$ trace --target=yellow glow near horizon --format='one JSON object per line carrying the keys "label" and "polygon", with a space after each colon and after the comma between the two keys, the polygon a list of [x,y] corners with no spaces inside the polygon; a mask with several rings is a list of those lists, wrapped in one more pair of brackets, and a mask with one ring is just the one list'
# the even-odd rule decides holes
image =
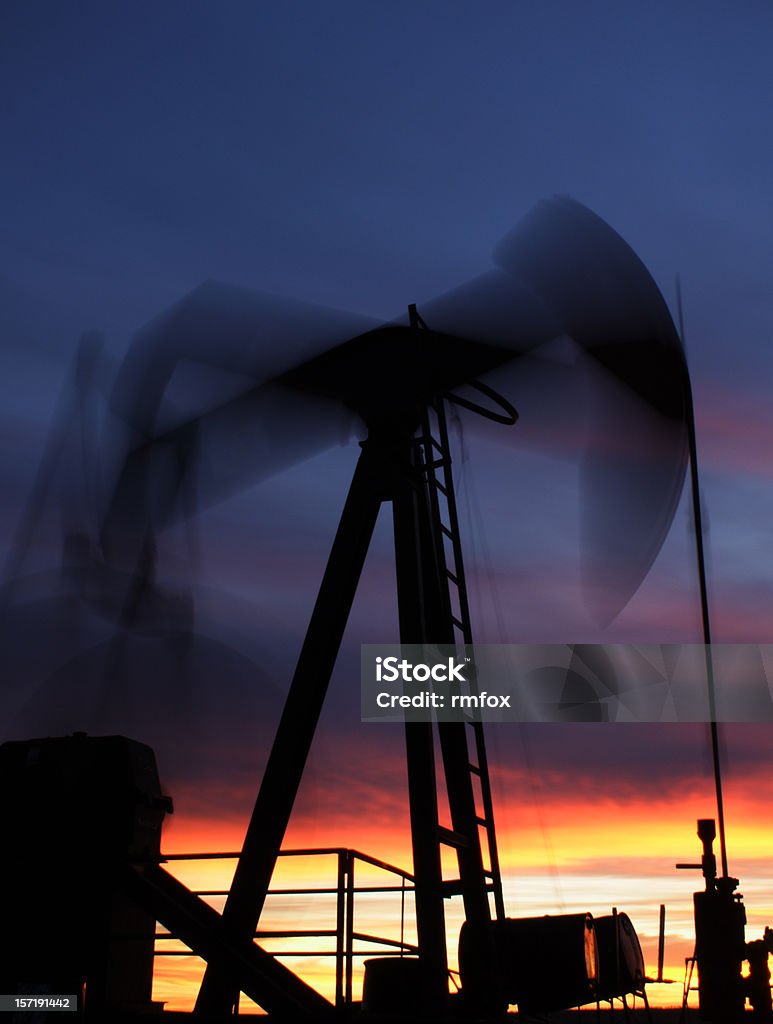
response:
{"label": "yellow glow near horizon", "polygon": [[[537,816],[516,801],[500,808],[498,834],[502,862],[507,912],[512,917],[581,912],[608,914],[613,906],[629,914],[642,943],[648,975],[656,974],[659,905],[667,905],[665,976],[675,984],[648,986],[648,995],[653,1006],[680,1005],[686,959],[694,950],[692,892],[703,885],[700,873],[675,871],[676,861],[698,862],[701,848],[695,832],[696,818],[711,815],[710,793],[665,793],[658,799],[601,800],[585,795],[546,800]],[[732,815],[730,873],[740,875],[748,913],[747,937],[757,938],[773,918],[773,874],[768,852],[773,844],[773,826],[760,814],[760,789],[748,796],[741,785],[730,788]],[[412,865],[408,829],[395,829],[393,821],[364,815],[357,819],[327,815],[323,821],[295,821],[288,836],[288,848],[339,841],[409,870]],[[269,897],[260,927],[265,930],[335,928],[335,895]],[[240,849],[244,823],[187,818],[166,836],[165,851]],[[194,957],[158,959],[153,997],[167,1002],[169,1010],[192,1007],[203,970],[202,961]],[[271,888],[335,887],[336,857],[281,857]],[[356,930],[397,939],[400,933],[400,898],[362,895],[356,898]],[[194,890],[228,889],[235,861],[170,862],[166,867]],[[289,956],[281,959],[327,998],[334,998],[334,958]],[[460,900],[447,902],[449,965],[456,966],[456,949],[462,916]],[[355,960],[354,996],[361,996],[362,960],[378,953],[378,947],[363,947]],[[300,948],[287,940],[267,939],[262,943],[272,952]],[[374,881],[378,872],[359,864],[356,877],[359,883]],[[409,897],[405,939],[416,941]],[[209,900],[220,910],[222,897]]]}

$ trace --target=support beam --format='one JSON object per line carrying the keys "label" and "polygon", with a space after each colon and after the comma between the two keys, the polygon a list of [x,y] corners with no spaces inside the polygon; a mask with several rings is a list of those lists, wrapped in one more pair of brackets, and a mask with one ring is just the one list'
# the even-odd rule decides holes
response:
{"label": "support beam", "polygon": [[216,966],[224,980],[256,1002],[275,1019],[291,1021],[312,1019],[316,1022],[333,1016],[333,1005],[249,938],[243,939],[236,938],[217,912],[180,882],[157,865],[148,865],[140,867],[127,867],[123,886],[131,898],[141,905],[175,936],[211,966]]}
{"label": "support beam", "polygon": [[[222,917],[236,939],[254,935],[293,807],[381,505],[378,486],[379,466],[369,442],[365,442],[359,459],[266,768]],[[238,993],[216,965],[208,966],[194,1010],[197,1015],[228,1015],[233,1009]]]}
{"label": "support beam", "polygon": [[[433,727],[431,722],[406,721],[405,736],[419,955],[424,967],[426,1009],[439,1013],[447,997],[447,958],[439,829]],[[432,631],[431,619],[437,610],[432,575],[425,570],[429,553],[426,529],[421,527],[427,511],[422,496],[409,473],[394,498],[393,510],[400,638],[402,643],[420,644],[428,641]]]}

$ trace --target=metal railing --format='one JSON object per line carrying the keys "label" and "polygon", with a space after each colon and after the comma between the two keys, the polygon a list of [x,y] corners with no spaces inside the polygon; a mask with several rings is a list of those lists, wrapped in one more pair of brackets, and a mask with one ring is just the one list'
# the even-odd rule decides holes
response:
{"label": "metal railing", "polygon": [[[335,939],[335,948],[271,950],[273,956],[335,958],[335,1003],[338,1008],[353,1002],[354,959],[373,954],[374,950],[356,949],[357,943],[380,947],[379,955],[398,956],[418,953],[418,947],[406,941],[406,895],[414,891],[414,876],[407,871],[356,850],[337,847],[281,850],[278,856],[286,858],[323,856],[336,858],[336,879],[334,885],[309,887],[270,888],[267,896],[336,896],[335,929],[257,929],[255,939],[303,939],[310,938]],[[358,931],[355,927],[355,899],[356,895],[400,893],[400,938],[394,939]],[[390,885],[356,885],[355,866],[358,861],[400,878],[399,883]],[[241,854],[237,852],[163,854],[160,862],[192,862],[210,860],[237,860]],[[229,889],[192,890],[202,898],[228,897]],[[190,956],[189,950],[156,950],[154,956]],[[174,940],[173,932],[156,932],[156,940]]]}

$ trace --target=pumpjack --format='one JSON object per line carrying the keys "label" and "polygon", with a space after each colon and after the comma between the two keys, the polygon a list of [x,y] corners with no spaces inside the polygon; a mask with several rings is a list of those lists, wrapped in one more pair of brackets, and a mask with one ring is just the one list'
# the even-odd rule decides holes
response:
{"label": "pumpjack", "polygon": [[[347,409],[365,427],[356,467],[222,915],[216,912],[163,868],[159,840],[165,805],[147,749],[124,741],[75,737],[5,745],[0,766],[18,821],[29,821],[50,780],[61,772],[62,792],[53,841],[89,894],[71,955],[56,982],[85,993],[86,1017],[100,1020],[149,1002],[147,958],[131,967],[119,939],[127,919],[137,914],[146,940],[150,921],[158,920],[208,963],[193,1015],[210,1022],[233,1016],[241,990],[276,1018],[322,1019],[335,1013],[331,1004],[253,941],[312,742],[380,509],[392,505],[400,643],[469,646],[473,639],[452,473],[446,406],[449,401],[506,426],[516,424],[518,410],[485,380],[531,356],[546,342],[569,335],[588,358],[633,391],[655,428],[636,422],[644,445],[656,438],[660,464],[648,456],[645,488],[634,487],[636,455],[634,447],[613,465],[614,495],[603,494],[603,536],[619,549],[624,538],[633,568],[618,566],[617,582],[628,599],[656,556],[676,508],[686,465],[685,368],[679,340],[663,299],[640,260],[604,222],[572,200],[557,200],[539,207],[497,250],[498,268],[390,324],[368,329],[280,371],[222,407],[157,434],[145,430],[119,470],[100,539],[105,556],[133,560],[135,574],[147,573],[152,535],[174,515],[169,481],[157,476],[171,465],[158,452],[181,452],[174,462],[182,474],[196,464],[192,452],[209,431],[262,418],[267,395],[299,395]],[[464,906],[467,954],[460,1011],[470,1018],[494,1018],[510,1001],[502,962],[519,929],[507,927],[487,754],[482,723],[414,721],[407,717],[405,739],[419,958],[394,960],[389,969],[397,986],[410,973],[414,1015],[440,1021],[450,1015],[445,900],[460,895]],[[143,353],[182,326],[196,334],[209,324],[215,338],[234,311],[218,319],[218,305],[229,293],[205,287],[143,334]],[[101,845],[87,796],[90,774],[101,775],[111,757],[112,771],[126,778],[126,764],[142,764],[142,782],[132,781],[120,796],[100,792],[99,802],[121,811],[98,873],[90,871]],[[17,956],[4,960],[5,985],[45,984],[32,967],[40,935],[49,931],[54,885],[69,883],[55,870]],[[584,966],[567,1005],[592,1000],[598,963],[593,926],[583,921],[527,927],[530,943],[537,930],[576,935]],[[36,858],[26,864],[20,841],[5,848],[7,878],[21,871],[29,885],[45,875],[46,831],[35,829]],[[261,321],[261,303],[241,296],[242,325]],[[441,849],[454,849],[457,873],[445,878]],[[587,487],[598,487],[603,476],[596,461],[584,475]],[[447,794],[450,821],[440,821],[439,790]],[[129,982],[112,985],[114,972],[128,972]],[[72,799],[80,809],[75,817],[61,810]],[[20,902],[12,915],[17,924],[25,914]],[[147,577],[134,596],[153,588]],[[136,836],[139,820],[150,830]],[[169,379],[166,352],[162,382]]]}

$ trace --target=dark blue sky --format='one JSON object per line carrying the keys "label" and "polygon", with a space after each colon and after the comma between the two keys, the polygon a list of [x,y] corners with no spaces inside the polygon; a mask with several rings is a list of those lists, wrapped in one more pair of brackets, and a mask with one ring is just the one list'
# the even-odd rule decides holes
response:
{"label": "dark blue sky", "polygon": [[[622,234],[651,270],[673,309],[673,274],[682,275],[706,489],[718,639],[767,641],[773,633],[773,495],[769,391],[773,321],[773,136],[771,132],[773,11],[767,3],[543,3],[373,2],[104,4],[6,0],[0,11],[0,72],[3,211],[0,254],[2,540],[8,546],[40,457],[57,395],[81,330],[99,327],[118,361],[135,330],[205,279],[213,278],[388,318],[486,269],[495,242],[541,197],[566,192],[592,208]],[[575,464],[524,449],[470,442],[471,517],[482,528],[470,553],[483,639],[698,640],[698,619],[686,510],[683,506],[652,578],[607,634],[590,625],[576,597]],[[341,449],[294,470],[197,519],[194,561],[184,536],[171,537],[159,554],[169,580],[195,583],[201,628],[259,662],[268,650],[277,675],[284,678],[292,665],[356,449]],[[373,603],[354,612],[362,629],[372,623],[374,606],[386,631],[393,612],[381,612],[390,583],[388,532],[382,530],[367,582]],[[28,569],[57,568],[55,492],[30,550]],[[338,694],[345,721],[355,722],[359,711]]]}
{"label": "dark blue sky", "polygon": [[493,242],[540,196],[567,192],[596,210],[632,244],[670,296],[674,271],[683,273],[693,343],[716,371],[731,348],[747,366],[764,342],[772,248],[769,240],[771,143],[768,118],[773,88],[768,62],[773,15],[765,3],[746,3],[742,13],[720,4],[649,4],[646,10],[615,4],[413,3],[159,4],[39,3],[34,1],[2,5],[3,193],[7,198],[1,267],[10,284],[101,324],[116,340],[199,281],[210,276],[385,315],[475,273],[487,262]]}

